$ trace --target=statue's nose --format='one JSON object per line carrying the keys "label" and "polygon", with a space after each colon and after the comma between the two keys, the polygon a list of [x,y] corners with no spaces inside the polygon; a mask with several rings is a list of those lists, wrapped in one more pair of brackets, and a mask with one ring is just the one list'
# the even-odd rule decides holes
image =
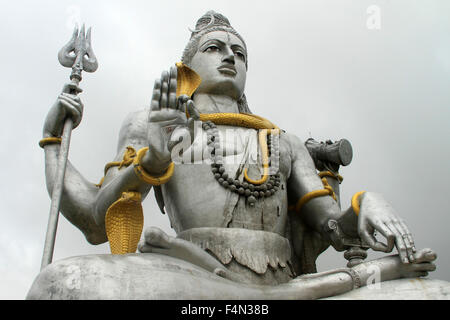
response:
{"label": "statue's nose", "polygon": [[229,53],[227,54],[226,54],[222,60],[222,62],[226,62],[231,64],[234,65],[235,63],[235,59],[234,54],[230,53]]}

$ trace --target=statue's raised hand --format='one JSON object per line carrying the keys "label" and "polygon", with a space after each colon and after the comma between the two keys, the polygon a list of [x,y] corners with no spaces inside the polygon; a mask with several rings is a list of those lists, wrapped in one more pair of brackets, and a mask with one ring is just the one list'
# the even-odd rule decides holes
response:
{"label": "statue's raised hand", "polygon": [[[163,71],[161,78],[155,81],[150,109],[148,124],[148,135],[149,151],[144,159],[144,165],[149,172],[155,174],[160,174],[164,172],[172,160],[171,152],[175,145],[186,139],[190,141],[193,125],[193,121],[199,118],[199,114],[195,108],[192,100],[186,95],[176,97],[177,87],[177,67],[172,67],[169,72]],[[189,119],[186,114],[186,108],[191,116]]]}
{"label": "statue's raised hand", "polygon": [[76,128],[80,123],[82,119],[84,105],[77,94],[82,92],[82,89],[73,83],[68,83],[64,85],[62,92],[58,97],[56,101],[51,108],[45,120],[43,131],[44,137],[61,137],[65,119],[68,117],[72,118],[73,124],[73,128]]}

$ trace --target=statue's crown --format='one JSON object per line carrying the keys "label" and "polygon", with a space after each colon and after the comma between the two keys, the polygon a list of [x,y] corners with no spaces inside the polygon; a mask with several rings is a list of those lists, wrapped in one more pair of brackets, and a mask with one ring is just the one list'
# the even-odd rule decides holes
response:
{"label": "statue's crown", "polygon": [[197,36],[199,36],[211,31],[218,30],[224,30],[230,32],[234,34],[239,38],[240,38],[245,47],[245,41],[241,36],[231,25],[227,17],[223,15],[212,10],[211,10],[207,12],[202,16],[198,19],[194,30],[190,29],[191,33],[191,39]]}
{"label": "statue's crown", "polygon": [[211,27],[220,26],[229,27],[227,28],[232,28],[232,27],[228,19],[223,15],[212,10],[210,10],[201,17],[198,20],[195,27],[195,30],[192,31],[193,33],[194,34]]}

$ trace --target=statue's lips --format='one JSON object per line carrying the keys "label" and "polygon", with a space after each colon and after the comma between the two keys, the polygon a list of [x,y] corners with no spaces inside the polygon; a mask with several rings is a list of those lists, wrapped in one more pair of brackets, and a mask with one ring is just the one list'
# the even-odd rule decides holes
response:
{"label": "statue's lips", "polygon": [[237,72],[234,66],[221,66],[217,68],[218,71],[224,74],[235,76],[237,73]]}

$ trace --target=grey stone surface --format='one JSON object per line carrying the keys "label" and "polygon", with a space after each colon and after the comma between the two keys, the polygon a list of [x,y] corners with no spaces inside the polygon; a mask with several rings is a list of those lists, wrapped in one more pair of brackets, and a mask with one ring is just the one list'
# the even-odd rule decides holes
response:
{"label": "grey stone surface", "polygon": [[329,298],[325,298],[324,300],[450,300],[450,282],[441,280],[421,278],[412,278],[410,279],[401,279],[384,282],[380,282],[378,286],[374,285],[364,287],[339,295]]}

